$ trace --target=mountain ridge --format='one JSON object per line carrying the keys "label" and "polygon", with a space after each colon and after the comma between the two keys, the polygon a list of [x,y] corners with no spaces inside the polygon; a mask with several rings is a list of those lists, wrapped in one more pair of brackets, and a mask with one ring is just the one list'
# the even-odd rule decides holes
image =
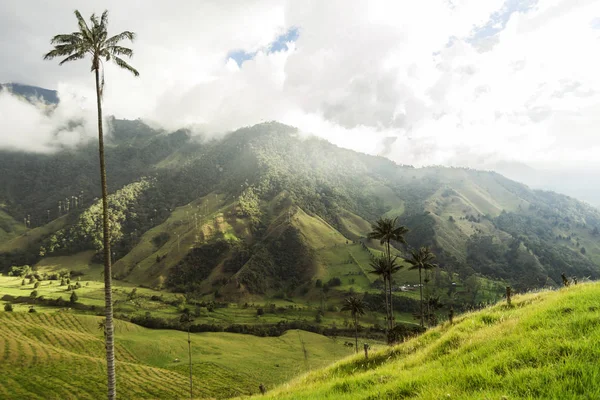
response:
{"label": "mountain ridge", "polygon": [[[360,242],[375,250],[378,244],[365,239],[370,223],[382,215],[396,217],[411,230],[407,236],[409,247],[432,246],[450,281],[453,276],[465,282],[472,274],[509,282],[518,289],[559,285],[562,272],[574,276],[597,278],[600,270],[600,248],[597,238],[600,221],[600,211],[566,196],[531,189],[493,172],[441,167],[416,168],[337,147],[321,139],[300,137],[296,128],[273,122],[242,128],[219,139],[196,141],[184,130],[170,133],[153,130],[139,121],[111,120],[114,141],[106,149],[113,224],[113,246],[116,277],[155,287],[163,286],[182,291],[199,291],[202,295],[239,297],[240,293],[259,295],[281,291],[292,295],[304,292],[321,271],[339,268],[324,261],[328,251],[344,254],[347,243]],[[93,248],[99,256],[101,243],[97,235],[98,209],[94,144],[44,156],[6,154],[0,162],[0,170],[6,171],[0,196],[14,216],[19,211],[31,216],[30,228],[61,216],[67,219],[66,225],[23,248],[6,249],[0,256],[1,266],[37,263],[41,257],[73,254]],[[198,262],[205,266],[202,273],[195,269]],[[23,170],[14,171],[16,161]],[[312,237],[320,237],[321,248]]]}

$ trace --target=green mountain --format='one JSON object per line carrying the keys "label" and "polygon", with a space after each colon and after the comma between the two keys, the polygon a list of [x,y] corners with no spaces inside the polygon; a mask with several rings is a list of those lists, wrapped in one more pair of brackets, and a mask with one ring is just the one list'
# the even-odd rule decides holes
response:
{"label": "green mountain", "polygon": [[[396,217],[411,230],[407,237],[409,246],[431,245],[443,270],[434,280],[437,288],[451,295],[454,281],[460,284],[473,301],[485,299],[484,290],[499,292],[506,282],[518,290],[558,285],[562,275],[596,279],[600,274],[600,211],[581,202],[552,192],[535,191],[496,173],[445,167],[415,168],[333,146],[324,140],[300,135],[295,128],[272,122],[240,129],[218,140],[194,136],[185,131],[167,132],[152,129],[139,121],[112,120],[107,157],[115,278],[146,286],[234,299],[277,294],[285,296],[313,296],[314,281],[338,278],[341,288],[368,291],[379,283],[368,272],[369,257],[378,251],[379,244],[365,239],[371,222],[382,215]],[[3,151],[0,155],[0,199],[6,213],[19,221],[29,217],[27,232],[0,243],[0,267],[6,271],[13,265],[35,264],[44,259],[95,251],[94,263],[101,260],[96,144],[91,144],[44,155]],[[395,279],[398,284],[413,279],[401,274]]]}

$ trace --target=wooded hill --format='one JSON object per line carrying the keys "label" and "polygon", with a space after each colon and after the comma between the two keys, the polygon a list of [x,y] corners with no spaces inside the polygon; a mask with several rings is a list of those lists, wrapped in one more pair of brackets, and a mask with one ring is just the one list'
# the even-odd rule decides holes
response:
{"label": "wooded hill", "polygon": [[[106,154],[116,278],[147,286],[228,298],[280,293],[302,297],[317,279],[346,275],[353,264],[358,276],[343,278],[342,285],[363,281],[366,288],[375,283],[359,261],[353,261],[352,243],[364,243],[365,252],[376,252],[379,244],[365,240],[372,221],[381,216],[397,217],[410,231],[406,239],[410,247],[431,246],[443,271],[444,286],[476,275],[512,285],[518,290],[559,285],[562,272],[571,277],[596,279],[600,274],[600,211],[569,197],[550,192],[536,191],[493,172],[441,167],[415,168],[337,147],[321,139],[301,136],[296,129],[273,121],[238,130],[218,139],[210,139],[182,130],[170,133],[150,128],[142,122],[110,119],[109,145]],[[89,250],[97,251],[96,262],[101,257],[99,192],[96,143],[47,154],[1,151],[0,158],[0,268],[6,272],[12,265],[35,264],[45,257],[72,255]]]}

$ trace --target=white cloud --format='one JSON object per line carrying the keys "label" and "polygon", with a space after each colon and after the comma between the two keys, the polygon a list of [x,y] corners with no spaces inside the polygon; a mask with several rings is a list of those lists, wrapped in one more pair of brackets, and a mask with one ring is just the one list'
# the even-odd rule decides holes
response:
{"label": "white cloud", "polygon": [[7,90],[0,90],[0,142],[3,148],[41,152],[53,151],[62,146],[73,146],[84,142],[97,134],[97,118],[96,110],[93,93],[89,93],[85,97],[86,90],[62,83],[58,85],[60,100],[59,106],[51,107],[41,102],[32,103],[21,97],[15,96]]}
{"label": "white cloud", "polygon": [[[187,125],[206,132],[221,132],[267,120],[282,120],[352,149],[374,153],[381,151],[383,138],[397,137],[388,156],[401,163],[467,165],[483,165],[488,160],[515,160],[540,165],[588,166],[600,159],[600,135],[596,134],[600,104],[600,31],[594,22],[600,15],[600,5],[597,1],[541,0],[536,3],[498,0],[427,0],[416,2],[376,1],[289,1],[261,0],[225,2],[215,1],[154,4],[108,1],[113,32],[128,29],[138,32],[133,63],[142,73],[139,79],[110,66],[106,71],[105,112],[122,117],[147,119],[172,129]],[[9,0],[0,4],[0,36],[0,43],[0,81],[20,81],[53,88],[60,82],[93,90],[93,78],[83,61],[64,68],[40,60],[52,35],[76,27],[71,11],[81,3],[65,0],[30,7],[25,1]],[[26,122],[13,121],[11,127],[23,133],[17,142],[2,131],[0,144],[31,148],[36,139],[35,124],[49,125],[45,118],[31,118]],[[299,39],[286,51],[267,53],[267,45],[292,26],[299,28]],[[226,55],[237,48],[258,54],[240,67]],[[86,4],[81,11],[88,15],[92,8]]]}

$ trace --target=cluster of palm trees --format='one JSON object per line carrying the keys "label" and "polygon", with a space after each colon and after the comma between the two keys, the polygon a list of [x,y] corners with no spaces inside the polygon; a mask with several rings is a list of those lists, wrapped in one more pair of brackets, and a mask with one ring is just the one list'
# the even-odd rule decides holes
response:
{"label": "cluster of palm trees", "polygon": [[[384,245],[384,254],[380,257],[374,258],[371,263],[372,273],[382,277],[384,284],[386,311],[386,326],[389,331],[393,330],[395,323],[393,311],[393,288],[392,277],[394,273],[400,270],[404,266],[397,263],[398,255],[392,255],[392,242],[396,242],[403,245],[406,245],[405,235],[410,231],[404,226],[398,224],[398,218],[379,218],[372,227],[372,231],[367,238],[379,240],[381,245]],[[410,250],[409,256],[405,261],[410,265],[409,270],[419,270],[420,296],[420,324],[424,327],[423,298],[423,292],[422,287],[423,281],[422,272],[428,270],[434,269],[438,266],[432,262],[435,258],[429,247],[420,247],[422,248]]]}
{"label": "cluster of palm trees", "polygon": [[[393,243],[406,244],[405,235],[410,231],[405,226],[399,225],[397,218],[380,218],[372,226],[372,231],[368,234],[369,239],[379,240],[384,247],[383,256],[373,258],[370,264],[372,269],[370,272],[382,278],[386,315],[386,334],[389,343],[393,342],[395,323],[393,303],[393,275],[405,266],[398,262],[398,255],[392,254]],[[428,247],[421,247],[417,249],[410,249],[409,257],[404,260],[410,265],[408,270],[419,270],[420,303],[420,325],[424,328],[425,322],[423,304],[423,272],[438,267],[433,261],[435,256]],[[356,347],[358,343],[358,316],[365,314],[365,305],[361,299],[355,296],[346,297],[342,311],[350,311],[355,327],[355,335]]]}
{"label": "cluster of palm trees", "polygon": [[91,58],[91,70],[95,75],[98,121],[98,132],[101,186],[102,190],[103,218],[104,271],[105,287],[105,312],[106,318],[104,324],[107,363],[108,399],[116,399],[116,383],[114,353],[114,331],[111,274],[110,239],[107,196],[108,196],[104,155],[104,146],[102,120],[102,95],[104,83],[103,61],[112,61],[118,66],[138,76],[138,71],[127,63],[122,57],[130,57],[134,54],[132,50],[119,44],[125,39],[133,41],[135,37],[134,32],[126,31],[110,37],[107,32],[108,18],[108,12],[104,11],[99,20],[95,13],[90,16],[90,24],[89,26],[78,10],[74,10],[78,25],[76,32],[56,35],[51,40],[52,50],[44,55],[44,59],[49,60],[56,58],[62,58],[59,65],[89,57]]}

